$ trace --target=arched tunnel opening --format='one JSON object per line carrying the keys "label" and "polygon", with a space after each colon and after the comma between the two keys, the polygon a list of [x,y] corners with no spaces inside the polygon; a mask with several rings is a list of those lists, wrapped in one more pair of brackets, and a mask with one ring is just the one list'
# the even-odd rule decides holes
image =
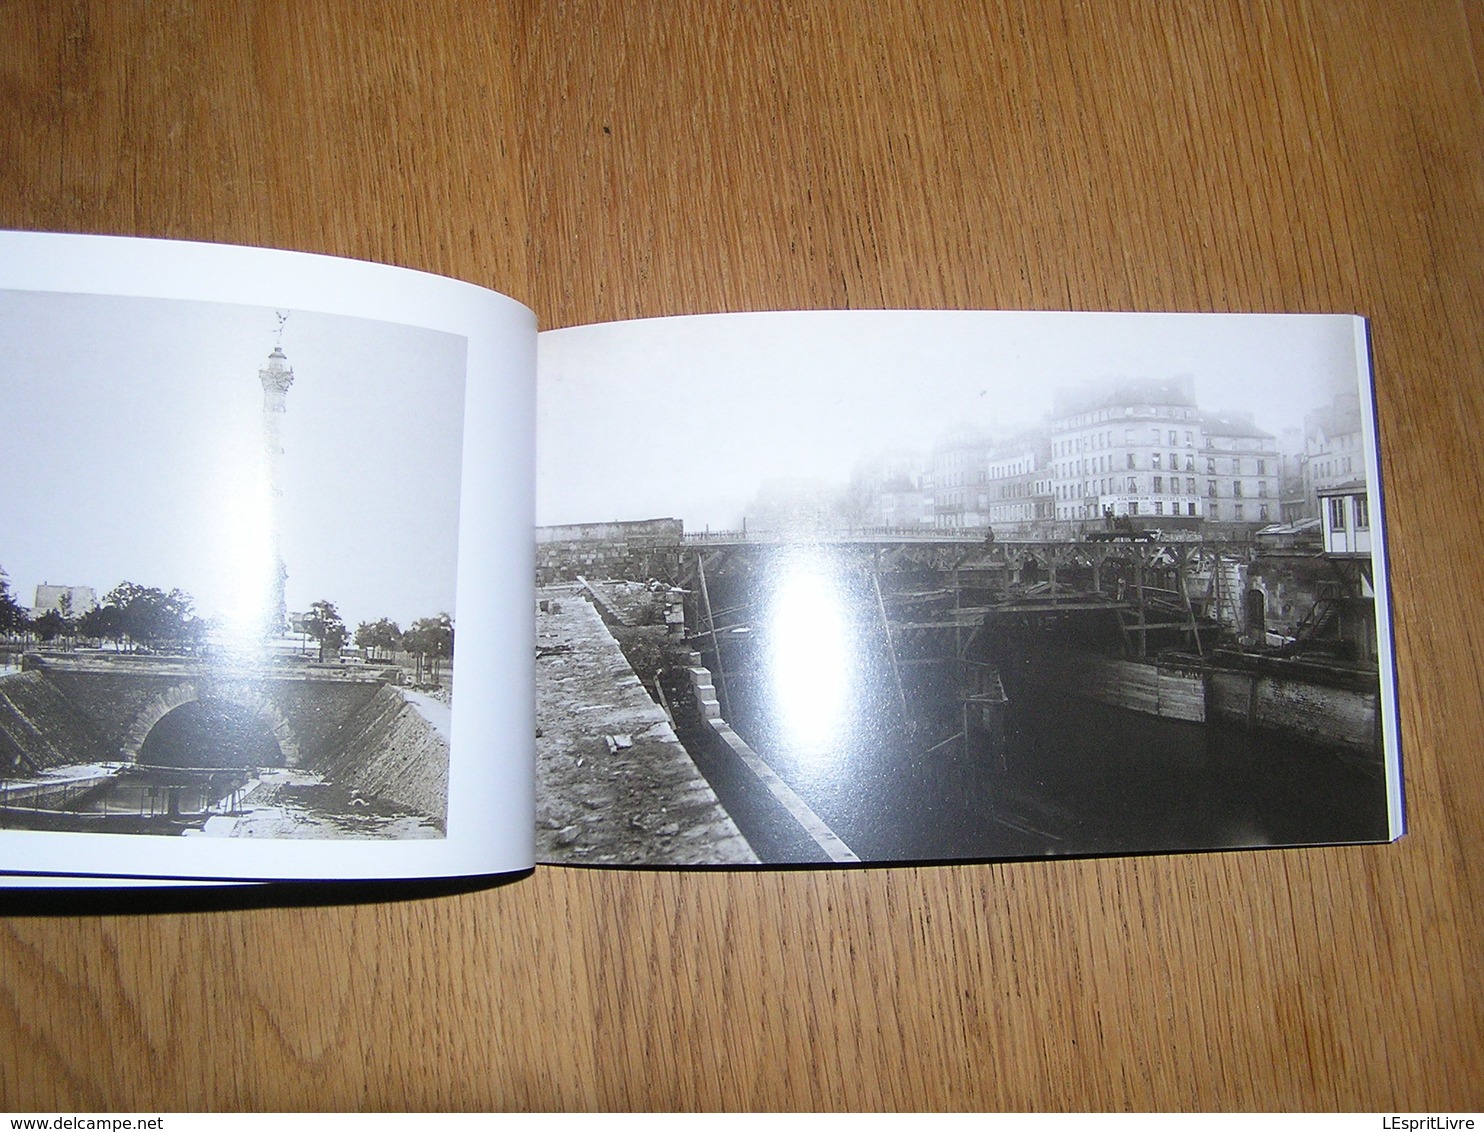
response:
{"label": "arched tunnel opening", "polygon": [[170,711],[155,724],[141,745],[137,760],[140,765],[182,768],[226,768],[284,766],[286,759],[269,722],[253,709],[221,700],[203,699],[190,701]]}

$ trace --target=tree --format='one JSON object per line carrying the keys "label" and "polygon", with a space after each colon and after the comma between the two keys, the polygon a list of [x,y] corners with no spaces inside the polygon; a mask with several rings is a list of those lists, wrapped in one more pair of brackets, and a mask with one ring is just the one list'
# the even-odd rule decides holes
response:
{"label": "tree", "polygon": [[34,631],[43,643],[49,643],[67,632],[68,626],[66,619],[56,610],[49,610],[41,616],[33,620],[32,627]]}
{"label": "tree", "polygon": [[386,618],[382,618],[373,623],[361,622],[357,627],[354,639],[356,645],[366,651],[373,660],[389,660],[397,648],[401,646],[403,634],[396,623]]}
{"label": "tree", "polygon": [[10,591],[8,575],[0,568],[0,634],[9,635],[26,631],[29,626],[29,618],[25,609],[16,602]]}
{"label": "tree", "polygon": [[118,639],[157,649],[164,646],[194,647],[198,642],[203,626],[193,615],[193,599],[183,591],[175,588],[168,592],[126,581],[117,586],[104,597],[103,606],[113,606],[118,612],[113,627]]}
{"label": "tree", "polygon": [[77,628],[79,635],[88,639],[101,641],[108,640],[113,642],[116,652],[126,635],[123,625],[122,612],[118,606],[104,603],[85,613],[78,619]]}
{"label": "tree", "polygon": [[78,617],[75,612],[73,599],[70,591],[65,591],[59,596],[57,611],[61,620],[61,627],[59,635],[65,639],[65,646],[69,649],[75,648],[78,630]]}
{"label": "tree", "polygon": [[419,619],[402,635],[402,647],[416,658],[415,683],[423,684],[425,664],[429,681],[435,684],[438,680],[441,660],[452,657],[454,632],[451,618],[446,612],[437,617]]}
{"label": "tree", "polygon": [[319,643],[319,660],[338,657],[341,648],[349,637],[348,631],[333,602],[322,599],[312,603],[309,615],[304,622],[306,632]]}

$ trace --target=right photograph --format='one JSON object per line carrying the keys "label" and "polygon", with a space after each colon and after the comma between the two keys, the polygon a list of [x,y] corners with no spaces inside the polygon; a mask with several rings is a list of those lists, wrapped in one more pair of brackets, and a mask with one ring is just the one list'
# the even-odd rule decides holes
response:
{"label": "right photograph", "polygon": [[537,858],[545,863],[671,866],[817,865],[1127,854],[1390,841],[1404,830],[1377,432],[1364,319],[1346,315],[1139,314],[877,311],[692,316],[557,330],[540,335],[536,560]]}

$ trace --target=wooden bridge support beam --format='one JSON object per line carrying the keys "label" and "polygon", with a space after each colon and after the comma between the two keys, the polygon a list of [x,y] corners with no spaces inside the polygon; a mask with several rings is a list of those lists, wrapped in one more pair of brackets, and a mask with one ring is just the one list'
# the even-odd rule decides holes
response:
{"label": "wooden bridge support beam", "polygon": [[905,720],[908,713],[907,703],[898,663],[897,651],[880,586],[879,575],[879,548],[874,548],[871,577],[878,612],[881,622],[893,677],[901,711]]}

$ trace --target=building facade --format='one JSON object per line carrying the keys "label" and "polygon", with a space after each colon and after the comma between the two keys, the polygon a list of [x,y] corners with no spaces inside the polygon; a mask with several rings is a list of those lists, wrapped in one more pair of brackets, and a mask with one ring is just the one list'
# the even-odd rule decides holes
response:
{"label": "building facade", "polygon": [[1023,530],[1055,519],[1055,507],[1050,466],[1050,440],[1044,429],[1024,432],[1006,439],[991,450],[986,467],[986,486],[988,490],[988,521],[992,526]]}
{"label": "building facade", "polygon": [[934,447],[931,462],[931,487],[933,526],[939,529],[985,528],[990,525],[988,475],[994,440],[987,430],[967,426],[954,429],[942,436]]}
{"label": "building facade", "polygon": [[1320,489],[1318,495],[1320,505],[1324,552],[1332,556],[1352,556],[1369,558],[1372,550],[1371,512],[1367,485],[1364,480],[1353,480],[1349,482]]}
{"label": "building facade", "polygon": [[1323,490],[1356,481],[1364,482],[1368,478],[1359,395],[1355,392],[1336,396],[1330,405],[1307,415],[1305,419],[1305,446],[1302,481],[1307,518],[1321,517],[1320,494]]}
{"label": "building facade", "polygon": [[1126,517],[1143,527],[1190,528],[1208,524],[1254,528],[1318,517],[1317,490],[1364,476],[1358,404],[1311,414],[1306,430],[1290,425],[1280,437],[1257,426],[1251,413],[1206,411],[1197,403],[1192,376],[1163,379],[1124,379],[1057,393],[1053,410],[1041,427],[998,430],[965,424],[945,432],[925,459],[900,452],[861,463],[853,477],[844,508],[853,525],[899,528],[923,525],[946,531],[994,528],[1011,537],[1077,537],[1082,525]]}
{"label": "building facade", "polygon": [[1270,524],[1281,521],[1282,461],[1276,436],[1254,426],[1251,416],[1242,414],[1207,414],[1204,418],[1206,443],[1199,460],[1203,474],[1205,498],[1204,514],[1209,522]]}
{"label": "building facade", "polygon": [[852,525],[868,529],[913,529],[934,524],[931,492],[926,482],[930,479],[929,461],[918,453],[907,451],[883,452],[860,462],[855,469],[847,494],[847,507]]}
{"label": "building facade", "polygon": [[56,585],[42,582],[35,587],[33,615],[38,617],[50,612],[56,612],[65,617],[78,617],[97,608],[98,604],[95,589],[89,586]]}
{"label": "building facade", "polygon": [[1192,378],[1122,381],[1106,392],[1073,391],[1058,396],[1050,426],[1051,487],[1057,520],[1099,520],[1107,516],[1199,518],[1205,513],[1196,478],[1198,460],[1207,448],[1204,424],[1195,400]]}

